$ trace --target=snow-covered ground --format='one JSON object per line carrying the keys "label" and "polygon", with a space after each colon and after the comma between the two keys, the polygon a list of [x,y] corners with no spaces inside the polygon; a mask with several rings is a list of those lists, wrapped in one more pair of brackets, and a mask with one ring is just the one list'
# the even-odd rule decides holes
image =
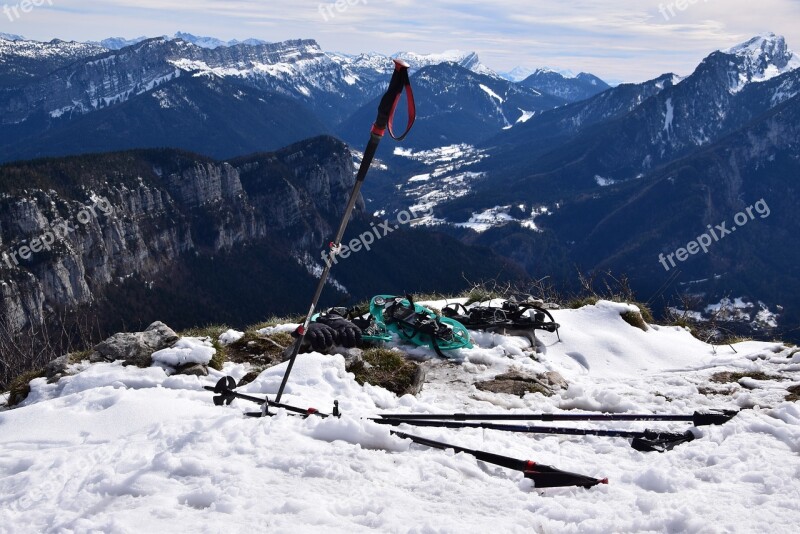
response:
{"label": "snow-covered ground", "polygon": [[[343,357],[314,354],[299,357],[283,401],[328,412],[337,399],[345,415],[341,419],[297,418],[281,413],[265,420],[242,417],[256,406],[239,400],[230,407],[216,408],[203,388],[225,374],[242,377],[249,367],[231,364],[208,378],[168,376],[162,368],[134,369],[112,364],[78,364],[81,371],[52,385],[38,378],[23,406],[0,414],[0,532],[413,532],[417,533],[510,532],[794,532],[800,517],[800,405],[785,401],[786,388],[800,382],[800,354],[777,343],[747,342],[713,349],[677,327],[652,327],[646,332],[629,325],[619,316],[628,306],[602,302],[581,309],[554,311],[563,342],[547,332],[537,334],[543,346],[534,358],[524,339],[476,333],[474,349],[459,351],[453,361],[442,361],[425,349],[413,349],[410,353],[429,367],[429,379],[419,397],[398,397],[376,386],[359,386],[345,370]],[[595,437],[531,436],[490,431],[405,428],[405,432],[542,463],[591,476],[610,478],[610,484],[588,490],[573,488],[538,490],[522,474],[482,463],[469,456],[420,447],[390,436],[389,429],[360,419],[383,412],[429,412],[578,411],[688,413],[713,408],[748,408],[724,426],[698,428],[700,438],[665,454],[636,452],[626,440]],[[551,398],[532,393],[523,398],[478,391],[473,384],[514,368],[528,372],[558,371],[570,385]],[[782,379],[713,386],[733,393],[706,396],[698,391],[719,371],[759,371]],[[242,390],[254,394],[275,394],[286,366],[270,368]],[[648,423],[593,424],[599,428],[686,430],[685,423]]]}

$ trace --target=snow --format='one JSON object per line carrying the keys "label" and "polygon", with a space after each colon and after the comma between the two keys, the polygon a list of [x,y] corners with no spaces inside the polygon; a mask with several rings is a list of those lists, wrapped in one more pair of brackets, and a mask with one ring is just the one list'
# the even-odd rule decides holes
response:
{"label": "snow", "polygon": [[535,70],[533,74],[543,74],[554,73],[559,75],[564,78],[569,79],[577,78],[573,71],[566,69],[562,69],[552,68],[546,66]]}
{"label": "snow", "polygon": [[527,78],[537,70],[530,68],[526,67],[518,66],[507,72],[499,72],[498,74],[505,79],[514,82],[518,82],[522,81]]}
{"label": "snow", "polygon": [[[454,226],[469,228],[478,233],[482,233],[492,228],[503,226],[509,223],[514,222],[518,223],[523,227],[535,231],[539,230],[534,220],[541,215],[547,215],[551,213],[547,207],[535,207],[531,209],[529,218],[519,220],[512,216],[509,212],[513,206],[507,206],[496,206],[478,213],[473,213],[467,222],[454,224]],[[525,210],[525,205],[519,205],[520,210]]]}
{"label": "snow", "polygon": [[504,99],[497,94],[491,89],[485,85],[483,84],[479,84],[479,87],[485,92],[492,98],[496,100],[501,104],[504,103]]}
{"label": "snow", "polygon": [[610,186],[615,184],[618,182],[617,181],[611,178],[609,178],[603,177],[599,175],[595,175],[594,179],[599,186],[604,187]]}
{"label": "snow", "polygon": [[[301,256],[295,257],[295,261],[306,269],[307,272],[312,276],[317,279],[321,278],[325,268],[313,258],[307,251]],[[347,288],[332,276],[329,276],[327,283],[338,291],[343,294],[348,294]]]}
{"label": "snow", "polygon": [[[402,193],[408,200],[410,207],[415,210],[429,211],[443,201],[467,195],[471,189],[471,183],[486,176],[481,172],[464,172],[463,169],[475,165],[487,157],[486,151],[467,144],[457,144],[420,151],[398,147],[394,148],[394,155],[418,162],[429,168],[428,172],[412,174],[398,189],[403,189]],[[413,225],[436,224],[442,221],[431,215],[411,224]]]}
{"label": "snow", "polygon": [[668,98],[665,105],[666,105],[664,124],[663,130],[666,132],[668,137],[670,137],[672,133],[673,128],[674,112],[674,107],[672,102],[672,98]]}
{"label": "snow", "polygon": [[228,330],[219,336],[219,341],[223,346],[227,346],[237,342],[245,336],[245,332],[241,332],[231,329]]}
{"label": "snow", "polygon": [[49,42],[42,42],[18,39],[0,39],[0,59],[14,56],[40,60],[57,57],[61,58],[70,57],[77,59],[86,58],[106,52],[105,48],[93,44],[70,41],[69,42],[56,40]]}
{"label": "snow", "polygon": [[524,123],[531,119],[536,113],[536,111],[528,111],[520,109],[522,113],[522,115],[518,118],[516,122],[517,124],[522,123]]}
{"label": "snow", "polygon": [[206,338],[181,338],[175,346],[153,353],[152,358],[154,363],[161,364],[172,367],[176,367],[192,363],[207,365],[216,353],[216,349],[214,349],[210,340]]}
{"label": "snow", "polygon": [[464,223],[459,223],[455,226],[469,228],[479,233],[484,232],[494,227],[500,226],[515,220],[506,212],[511,206],[497,207],[486,210],[480,213],[473,213],[469,220]]}
{"label": "snow", "polygon": [[[238,400],[229,407],[215,407],[203,388],[227,373],[239,380],[250,367],[230,363],[207,378],[168,376],[162,368],[135,369],[112,363],[84,365],[82,371],[50,385],[44,378],[33,381],[31,397],[17,409],[0,412],[0,532],[165,532],[169,531],[356,532],[793,532],[800,517],[800,404],[782,400],[787,386],[800,381],[799,356],[779,343],[748,342],[713,350],[681,328],[651,326],[646,333],[625,323],[619,314],[634,307],[603,301],[577,310],[554,310],[563,342],[550,333],[540,332],[541,352],[533,356],[522,338],[475,333],[476,348],[458,351],[453,361],[442,361],[426,349],[413,349],[428,369],[428,381],[418,397],[398,397],[376,386],[359,386],[345,370],[342,355],[306,354],[297,360],[283,401],[328,412],[337,399],[345,415],[341,419],[295,418],[281,411],[267,420],[242,417],[256,405]],[[469,456],[424,448],[390,436],[389,429],[362,419],[383,412],[543,412],[580,411],[688,413],[709,408],[748,408],[724,426],[697,429],[698,439],[665,454],[635,452],[624,439],[525,435],[475,429],[456,430],[402,427],[405,432],[542,463],[592,476],[608,476],[611,484],[586,490],[573,488],[538,490],[519,473],[481,463]],[[523,398],[477,391],[473,384],[514,368],[529,372],[559,371],[570,385],[550,398],[531,393]],[[735,389],[731,395],[703,395],[697,391],[718,371],[758,371],[782,376],[786,381],[747,381],[724,385]],[[241,391],[253,394],[275,394],[287,365],[283,363],[266,371]],[[684,431],[687,424],[650,422],[576,426]]]}
{"label": "snow", "polygon": [[478,74],[490,76],[495,78],[499,77],[495,72],[481,63],[478,55],[474,52],[466,52],[458,50],[448,50],[441,53],[422,54],[411,52],[399,52],[393,56],[404,61],[409,64],[412,70],[417,70],[430,65],[436,65],[444,63],[455,63]]}
{"label": "snow", "polygon": [[740,60],[742,64],[735,79],[731,80],[729,89],[731,93],[737,93],[750,83],[756,83],[763,82],[796,69],[800,67],[800,58],[788,48],[784,37],[770,32],[753,38],[744,43],[722,51],[723,53],[735,56]]}

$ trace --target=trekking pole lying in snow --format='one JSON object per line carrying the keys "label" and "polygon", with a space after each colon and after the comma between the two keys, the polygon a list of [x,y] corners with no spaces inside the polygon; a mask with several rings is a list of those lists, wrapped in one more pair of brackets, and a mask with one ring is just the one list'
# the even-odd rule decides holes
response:
{"label": "trekking pole lying in snow", "polygon": [[[462,452],[473,456],[481,461],[523,472],[525,477],[533,480],[537,488],[576,486],[588,488],[600,484],[608,484],[607,478],[600,480],[564,471],[548,466],[529,461],[519,460],[491,453],[464,448],[392,430],[391,434],[404,439],[409,439],[418,444],[443,450],[452,449],[456,452]],[[230,376],[220,379],[214,387],[205,385],[204,389],[215,393],[214,402],[217,406],[230,405],[236,398],[253,402],[262,406],[262,411],[246,415],[254,417],[264,417],[274,415],[269,412],[269,407],[281,408],[292,414],[305,417],[314,416],[322,418],[339,417],[340,413],[337,400],[334,404],[333,414],[322,413],[314,408],[301,408],[233,391],[236,386],[235,380]]]}
{"label": "trekking pole lying in snow", "polygon": [[[395,59],[394,63],[395,69],[388,88],[379,105],[377,118],[372,127],[370,139],[357,174],[355,183],[334,241],[330,243],[330,260],[340,251],[343,237],[367,174],[379,144],[387,129],[393,139],[400,141],[405,138],[411,129],[416,117],[416,109],[408,73],[409,65],[402,61]],[[276,397],[275,401],[280,402],[294,364],[330,273],[333,261],[326,261],[326,265],[322,273],[308,313],[303,323],[297,330],[298,338],[293,348],[286,371]],[[404,89],[407,95],[408,109],[408,123],[406,131],[397,137],[393,131],[393,117]]]}
{"label": "trekking pole lying in snow", "polygon": [[402,421],[425,420],[430,421],[446,420],[457,421],[542,421],[546,422],[555,421],[678,421],[691,422],[696,426],[721,425],[729,421],[740,412],[733,410],[715,410],[708,412],[695,412],[691,415],[657,414],[573,414],[569,413],[551,414],[461,414],[457,413],[449,414],[380,414],[381,418]]}
{"label": "trekking pole lying in snow", "polygon": [[[484,415],[476,414],[428,414],[384,415],[369,420],[381,424],[395,426],[406,424],[411,426],[453,428],[476,428],[523,433],[566,435],[590,435],[608,437],[631,438],[631,447],[642,452],[662,452],[670,450],[681,444],[692,441],[697,438],[690,430],[683,433],[663,432],[654,430],[636,431],[568,428],[496,424],[479,421],[495,420],[594,421],[620,420],[625,421],[679,421],[694,422],[695,426],[724,424],[738,413],[734,410],[708,413],[697,412],[693,415],[623,414],[503,414]],[[236,392],[236,382],[231,376],[220,379],[214,387],[207,386],[203,388],[218,394],[214,398],[215,406],[229,405],[237,398],[250,401],[262,406],[262,412],[246,414],[255,417],[269,416],[269,407],[282,408],[291,413],[307,417],[313,415],[321,417],[340,416],[338,401],[334,401],[333,414],[320,413],[316,408],[301,408],[262,398]]]}
{"label": "trekking pole lying in snow", "polygon": [[574,486],[588,488],[601,484],[608,484],[608,478],[598,479],[578,474],[560,470],[556,468],[526,460],[521,460],[482,451],[465,448],[446,443],[408,434],[402,432],[392,431],[393,435],[405,439],[409,439],[418,444],[433,448],[444,450],[452,449],[457,453],[463,453],[468,454],[483,462],[514,470],[523,472],[525,477],[533,480],[536,488],[570,487]]}
{"label": "trekking pole lying in snow", "polygon": [[631,447],[641,452],[663,452],[668,451],[681,444],[693,441],[697,437],[690,431],[680,433],[662,432],[653,430],[635,431],[567,428],[530,426],[522,425],[509,425],[489,423],[478,423],[443,421],[406,420],[392,419],[373,419],[376,423],[395,426],[406,424],[413,426],[449,428],[453,429],[464,428],[476,428],[511,432],[554,435],[595,436],[608,437],[631,438]]}

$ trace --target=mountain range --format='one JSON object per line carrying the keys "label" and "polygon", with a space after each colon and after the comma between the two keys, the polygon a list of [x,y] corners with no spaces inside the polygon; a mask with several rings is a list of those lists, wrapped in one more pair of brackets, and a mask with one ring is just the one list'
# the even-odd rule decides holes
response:
{"label": "mountain range", "polygon": [[[580,272],[625,272],[644,300],[667,306],[676,293],[690,293],[708,305],[728,296],[746,296],[772,310],[783,309],[782,322],[798,321],[800,289],[781,281],[794,258],[797,224],[785,216],[797,195],[791,180],[799,154],[794,124],[800,89],[800,61],[780,35],[764,34],[739,45],[710,54],[688,76],[668,73],[642,83],[611,86],[589,73],[572,74],[545,68],[499,75],[484,65],[475,53],[454,51],[430,55],[397,53],[410,64],[419,115],[415,130],[401,148],[383,143],[373,175],[364,188],[366,211],[390,215],[412,206],[432,209],[419,231],[448,234],[468,245],[482,245],[522,267],[532,277],[548,276],[565,285]],[[314,40],[228,42],[178,33],[175,37],[76,43],[0,39],[0,161],[170,147],[229,162],[322,135],[334,135],[356,148],[362,146],[392,68],[390,57],[373,53],[354,55],[323,51]],[[657,260],[761,199],[776,208],[768,219],[753,222],[746,230],[667,273]]]}
{"label": "mountain range", "polygon": [[[324,52],[313,39],[270,44],[252,39],[239,43],[178,33],[174,38],[112,39],[96,43],[12,41],[0,39],[0,161],[108,150],[172,146],[224,158],[279,148],[314,134],[336,133],[359,143],[365,128],[356,122],[371,111],[393,67],[390,57],[378,54],[350,55]],[[397,54],[410,64],[420,87],[432,87],[420,109],[420,120],[446,130],[476,132],[469,140],[477,142],[535,113],[564,104],[573,99],[555,96],[550,92],[570,93],[551,80],[547,90],[539,90],[529,80],[525,85],[506,81],[482,64],[475,53],[454,51],[429,55],[404,52]],[[474,117],[466,122],[450,110],[453,95],[442,89],[446,85],[457,91],[461,107]],[[431,149],[443,143],[438,131],[427,131],[412,142]],[[181,130],[219,133],[206,141],[181,135]],[[563,78],[565,86],[572,86],[576,80]],[[154,107],[163,110],[163,118],[152,112]],[[265,122],[275,122],[265,135]],[[214,99],[213,94],[221,95],[226,104]],[[225,116],[238,118],[234,123],[224,120]]]}

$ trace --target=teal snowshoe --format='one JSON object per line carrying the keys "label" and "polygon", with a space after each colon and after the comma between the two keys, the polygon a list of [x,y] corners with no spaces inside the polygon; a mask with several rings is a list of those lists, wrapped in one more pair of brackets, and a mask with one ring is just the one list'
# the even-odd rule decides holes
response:
{"label": "teal snowshoe", "polygon": [[426,346],[432,348],[440,357],[447,358],[444,352],[463,348],[472,348],[469,332],[463,325],[456,320],[440,316],[423,306],[414,303],[411,297],[401,297],[386,295],[379,295],[372,299],[370,305],[370,312],[377,322],[382,324],[391,332],[397,333],[402,339],[418,346]]}

